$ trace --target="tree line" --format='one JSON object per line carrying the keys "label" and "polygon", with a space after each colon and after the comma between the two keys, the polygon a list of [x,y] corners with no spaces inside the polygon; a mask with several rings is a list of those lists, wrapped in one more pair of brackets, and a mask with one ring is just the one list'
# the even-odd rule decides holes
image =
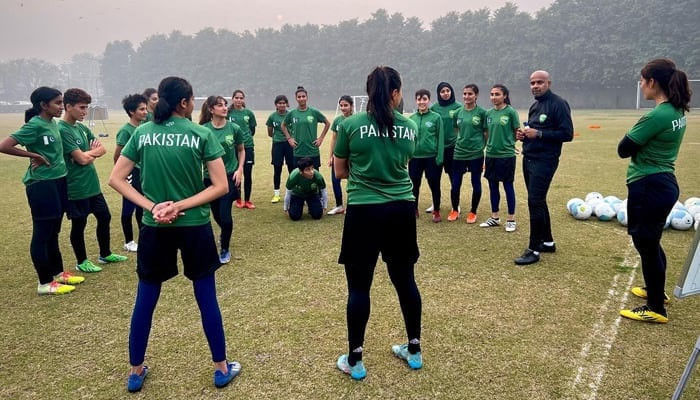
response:
{"label": "tree line", "polygon": [[[613,96],[618,89],[625,92],[622,103],[632,105],[634,88],[641,66],[649,59],[662,56],[671,58],[692,77],[700,77],[700,50],[697,22],[700,18],[697,0],[664,1],[660,0],[556,0],[552,5],[533,14],[522,12],[511,2],[495,10],[483,9],[461,13],[451,12],[431,22],[427,30],[420,19],[379,9],[366,20],[350,19],[334,25],[286,25],[279,29],[261,29],[239,33],[208,28],[190,36],[177,31],[150,36],[136,46],[127,40],[108,43],[99,61],[99,92],[113,105],[125,94],[156,85],[164,76],[177,75],[189,79],[199,96],[214,94],[230,95],[238,87],[246,92],[249,107],[271,107],[274,96],[281,93],[291,95],[298,84],[308,89],[312,104],[324,108],[333,107],[339,94],[363,94],[366,76],[374,65],[391,65],[402,73],[406,94],[423,86],[433,91],[440,81],[451,82],[458,92],[465,83],[475,82],[486,89],[493,83],[505,83],[519,93],[524,106],[528,74],[535,69],[546,69],[551,73],[557,89],[574,95],[578,93],[592,107],[597,106],[588,93],[598,92]],[[61,68],[37,61],[36,71],[25,79],[14,79],[11,66],[25,59],[0,63],[1,98],[22,92],[25,99],[36,84],[61,85]]]}

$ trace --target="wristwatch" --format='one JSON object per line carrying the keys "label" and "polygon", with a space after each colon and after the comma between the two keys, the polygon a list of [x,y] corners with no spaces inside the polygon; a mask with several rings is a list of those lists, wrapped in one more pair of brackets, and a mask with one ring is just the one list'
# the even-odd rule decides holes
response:
{"label": "wristwatch", "polygon": [[537,137],[537,138],[541,139],[542,137],[542,131],[538,130],[537,131],[536,135]]}

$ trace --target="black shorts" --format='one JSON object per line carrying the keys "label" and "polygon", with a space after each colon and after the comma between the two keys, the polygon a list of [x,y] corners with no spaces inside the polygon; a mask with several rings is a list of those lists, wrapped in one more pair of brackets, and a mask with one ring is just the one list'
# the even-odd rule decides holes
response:
{"label": "black shorts", "polygon": [[363,264],[376,262],[378,256],[381,252],[383,260],[387,263],[415,264],[419,257],[416,228],[415,205],[414,201],[396,201],[388,203],[364,205],[350,205],[346,208],[339,264],[349,264],[358,263]]}
{"label": "black shorts", "polygon": [[629,234],[633,236],[642,235],[661,236],[668,216],[679,197],[679,188],[675,176],[671,173],[656,173],[644,177],[634,182],[628,184],[628,199],[627,210],[628,224],[627,229]]}
{"label": "black shorts", "polygon": [[485,164],[486,170],[484,176],[487,180],[489,180],[504,182],[513,182],[515,173],[516,163],[516,157],[499,158],[485,157]]}
{"label": "black shorts", "polygon": [[252,147],[248,147],[244,149],[245,151],[245,164],[250,165],[254,165],[255,161],[255,155],[254,148]]}
{"label": "black shorts", "polygon": [[191,280],[196,280],[211,275],[219,268],[220,264],[211,224],[207,224],[198,226],[176,227],[154,227],[145,225],[140,229],[139,240],[139,250],[137,254],[137,273],[140,280],[152,283],[164,282],[178,274],[177,257],[178,250],[180,251],[185,276]]}
{"label": "black shorts", "polygon": [[293,168],[297,168],[299,160],[303,158],[309,158],[312,160],[314,168],[319,171],[321,164],[320,156],[310,156],[300,157],[294,156],[294,163]]}
{"label": "black shorts", "polygon": [[68,200],[68,207],[66,212],[68,219],[80,218],[89,216],[91,214],[102,214],[109,213],[109,209],[105,199],[102,193],[97,194],[97,195],[83,199],[75,200]]}
{"label": "black shorts", "polygon": [[64,213],[68,206],[67,188],[66,177],[56,179],[36,181],[25,187],[26,194],[31,212],[32,220],[42,220],[62,218]]}
{"label": "black shorts", "polygon": [[[216,200],[224,199],[230,197],[232,202],[240,198],[240,194],[239,187],[237,187],[233,181],[233,174],[227,174],[227,179],[229,187],[228,193]],[[205,188],[211,186],[211,180],[208,178],[204,178],[203,181]]]}
{"label": "black shorts", "polygon": [[452,168],[453,173],[462,175],[468,172],[476,173],[480,173],[483,171],[484,157],[481,157],[476,159],[470,160],[454,160]]}
{"label": "black shorts", "polygon": [[296,167],[294,164],[293,148],[289,143],[285,141],[286,142],[273,142],[272,146],[271,155],[271,164],[280,167],[284,164],[292,168]]}

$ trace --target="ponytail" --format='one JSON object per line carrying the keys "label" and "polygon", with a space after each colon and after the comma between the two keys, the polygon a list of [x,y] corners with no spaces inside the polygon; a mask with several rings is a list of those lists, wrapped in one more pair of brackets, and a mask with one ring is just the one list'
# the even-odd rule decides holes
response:
{"label": "ponytail", "polygon": [[504,101],[507,105],[510,105],[511,103],[509,92],[508,88],[505,85],[501,84],[496,84],[491,87],[493,88],[497,88],[503,92],[505,98]]}
{"label": "ponytail", "polygon": [[167,77],[162,80],[159,85],[158,90],[159,99],[154,110],[154,121],[156,124],[160,124],[172,116],[181,100],[185,99],[188,100],[192,97],[193,93],[192,87],[187,80],[177,77]]}
{"label": "ponytail", "polygon": [[641,76],[647,80],[652,79],[659,84],[659,86],[673,106],[686,112],[690,110],[689,104],[691,99],[692,93],[687,76],[685,72],[677,69],[675,63],[669,59],[664,58],[660,58],[649,61],[641,70]]}
{"label": "ponytail", "polygon": [[394,125],[394,110],[391,104],[391,98],[392,90],[401,90],[401,78],[399,73],[393,68],[386,66],[378,66],[367,76],[366,89],[368,95],[367,112],[376,121],[380,134],[386,131],[388,135],[393,129]]}
{"label": "ponytail", "polygon": [[42,103],[46,104],[55,98],[62,95],[61,91],[53,88],[47,87],[39,87],[32,92],[30,96],[30,100],[33,106],[25,111],[25,123],[29,122],[33,117],[39,115],[42,110],[41,105]]}

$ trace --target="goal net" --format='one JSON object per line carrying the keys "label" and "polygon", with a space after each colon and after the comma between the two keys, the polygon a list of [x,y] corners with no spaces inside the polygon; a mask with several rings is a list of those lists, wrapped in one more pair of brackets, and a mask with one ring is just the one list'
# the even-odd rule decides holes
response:
{"label": "goal net", "polygon": [[[689,79],[690,88],[693,93],[690,104],[690,108],[695,109],[700,109],[700,79]],[[636,103],[636,109],[648,109],[652,108],[656,105],[653,100],[646,100],[643,98],[643,94],[641,90],[641,82],[637,82],[636,96],[637,94]]]}

